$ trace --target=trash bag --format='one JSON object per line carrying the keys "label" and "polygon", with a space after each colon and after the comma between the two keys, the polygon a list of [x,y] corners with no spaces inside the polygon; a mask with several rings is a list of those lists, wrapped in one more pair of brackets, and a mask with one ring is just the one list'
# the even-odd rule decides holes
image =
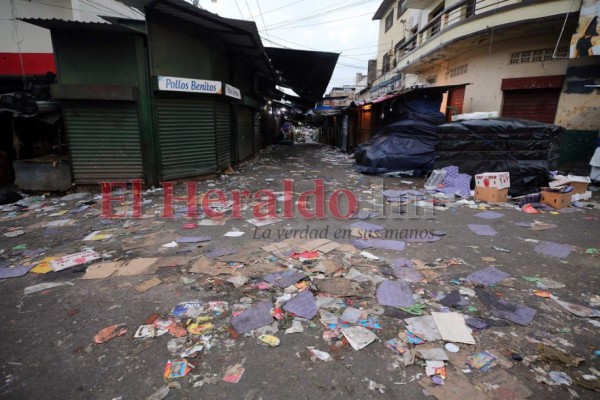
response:
{"label": "trash bag", "polygon": [[518,195],[536,192],[538,188],[548,184],[548,171],[556,169],[558,163],[560,138],[564,131],[563,127],[534,121],[502,118],[495,119],[470,120],[445,124],[438,126],[439,140],[436,148],[435,169],[453,165],[458,166],[461,172],[473,175],[478,173],[506,171],[510,173],[511,186],[509,194]]}
{"label": "trash bag", "polygon": [[354,169],[358,172],[369,174],[382,174],[399,171],[413,171],[413,176],[422,176],[433,169],[435,153],[435,149],[437,142],[437,126],[445,122],[443,114],[438,112],[425,112],[404,108],[403,112],[399,115],[402,119],[386,126],[376,133],[372,139],[358,147],[355,153],[356,162]]}

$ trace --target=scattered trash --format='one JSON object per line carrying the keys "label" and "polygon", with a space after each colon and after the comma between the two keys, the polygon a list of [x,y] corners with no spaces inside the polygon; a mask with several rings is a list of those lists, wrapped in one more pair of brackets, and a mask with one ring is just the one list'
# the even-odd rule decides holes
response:
{"label": "scattered trash", "polygon": [[584,361],[584,358],[572,356],[568,354],[563,351],[542,343],[538,343],[538,350],[540,357],[543,361],[552,362],[559,362],[564,364],[568,366],[578,367],[580,363]]}
{"label": "scattered trash", "polygon": [[126,324],[122,323],[123,324],[118,324],[112,325],[102,329],[95,335],[94,340],[96,344],[101,344],[116,337],[121,336],[126,334],[127,332]]}
{"label": "scattered trash", "polygon": [[245,371],[241,364],[236,364],[232,366],[231,366],[226,369],[224,374],[223,381],[230,383],[238,383]]}
{"label": "scattered trash", "polygon": [[258,340],[267,345],[270,347],[275,347],[279,346],[281,340],[277,337],[272,335],[266,335],[264,334],[260,336],[259,335]]}
{"label": "scattered trash", "polygon": [[183,359],[178,361],[168,361],[165,368],[164,375],[164,379],[171,379],[180,378],[186,376],[190,372],[193,367],[187,360]]}
{"label": "scattered trash", "polygon": [[343,334],[353,348],[355,350],[359,350],[365,347],[369,344],[378,339],[378,337],[371,331],[361,326],[355,326],[351,327],[346,327],[341,329],[342,334]]}
{"label": "scattered trash", "polygon": [[142,293],[147,291],[148,290],[161,284],[162,282],[159,278],[155,277],[143,282],[135,287],[135,289],[138,293]]}
{"label": "scattered trash", "polygon": [[570,376],[563,372],[555,371],[550,371],[549,374],[550,378],[555,382],[560,385],[565,385],[570,386],[572,382],[572,378]]}
{"label": "scattered trash", "polygon": [[42,283],[31,286],[26,287],[23,292],[24,295],[26,295],[34,293],[52,288],[62,286],[68,283],[66,282],[44,282],[46,283]]}

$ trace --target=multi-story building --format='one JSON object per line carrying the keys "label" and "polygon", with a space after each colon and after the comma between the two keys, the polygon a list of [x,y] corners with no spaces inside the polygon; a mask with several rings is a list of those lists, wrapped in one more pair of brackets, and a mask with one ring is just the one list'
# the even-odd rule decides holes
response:
{"label": "multi-story building", "polygon": [[332,107],[348,106],[355,98],[355,93],[356,89],[355,86],[345,85],[341,87],[333,87],[328,95],[326,96],[327,100],[323,101],[325,105],[334,106]]}
{"label": "multi-story building", "polygon": [[[372,19],[380,21],[376,78],[371,89],[372,97],[387,91],[419,85],[430,86],[468,84],[450,91],[445,97],[441,111],[453,114],[496,111],[500,116],[529,119],[558,124],[567,128],[566,142],[571,140],[589,147],[592,154],[600,125],[600,91],[592,86],[600,80],[600,56],[582,56],[574,59],[575,38],[583,35],[594,15],[597,24],[600,13],[600,2],[595,0],[384,0]],[[592,45],[598,36],[597,31],[591,39]],[[597,46],[589,50],[589,54],[595,54]]]}

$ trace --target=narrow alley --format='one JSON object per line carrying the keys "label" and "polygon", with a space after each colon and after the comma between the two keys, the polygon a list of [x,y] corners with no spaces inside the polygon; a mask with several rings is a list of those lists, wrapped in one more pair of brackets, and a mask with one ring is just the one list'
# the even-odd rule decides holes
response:
{"label": "narrow alley", "polygon": [[[277,399],[424,398],[429,394],[448,399],[596,398],[600,371],[597,335],[600,298],[597,293],[600,228],[597,191],[589,206],[527,214],[513,204],[492,205],[436,196],[424,190],[425,179],[361,175],[352,170],[352,157],[324,145],[306,144],[270,146],[254,159],[198,183],[194,197],[198,205],[186,206],[184,183],[176,183],[172,217],[162,215],[170,207],[161,187],[136,193],[113,186],[112,193],[111,212],[127,216],[106,218],[107,194],[103,198],[99,185],[65,196],[33,196],[0,208],[2,278],[0,344],[2,375],[0,395],[3,399],[48,398],[67,399]],[[306,195],[323,181],[324,196]],[[278,217],[259,218],[269,206]],[[358,201],[356,212],[347,218],[353,197]],[[322,199],[324,218],[306,218],[319,212]],[[290,179],[294,191],[286,193],[284,180]],[[251,193],[237,200],[233,193],[237,190]],[[140,206],[141,216],[134,218],[135,206]]]}

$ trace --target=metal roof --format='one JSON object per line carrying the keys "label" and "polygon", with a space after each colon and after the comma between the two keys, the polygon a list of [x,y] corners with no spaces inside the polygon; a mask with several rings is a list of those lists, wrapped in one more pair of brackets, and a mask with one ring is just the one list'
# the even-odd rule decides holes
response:
{"label": "metal roof", "polygon": [[36,18],[17,18],[20,20],[44,28],[54,30],[83,30],[81,29],[103,32],[132,33],[140,33],[137,30],[123,26],[106,22],[87,22],[68,20],[58,19],[54,18],[50,19]]}
{"label": "metal roof", "polygon": [[314,103],[322,99],[322,97],[329,83],[339,57],[338,53],[323,52],[267,47],[266,52],[270,59],[273,66],[279,72],[279,77],[282,86],[286,86],[292,89],[300,96],[304,99]]}
{"label": "metal roof", "polygon": [[[242,55],[255,70],[257,74],[275,80],[275,73],[268,59],[261,41],[256,24],[252,21],[240,20],[220,17],[220,16],[203,9],[194,6],[182,0],[161,0],[150,4],[146,10],[147,13],[158,12],[207,29],[213,32],[237,53]],[[127,4],[127,1],[122,1]]]}

